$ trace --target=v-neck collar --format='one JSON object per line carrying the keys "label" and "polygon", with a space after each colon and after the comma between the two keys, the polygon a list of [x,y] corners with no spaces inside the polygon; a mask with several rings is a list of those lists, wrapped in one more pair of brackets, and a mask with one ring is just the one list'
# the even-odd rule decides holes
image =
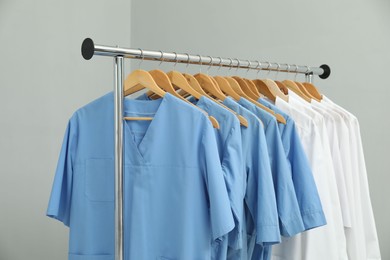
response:
{"label": "v-neck collar", "polygon": [[171,95],[168,92],[163,98],[155,100],[146,100],[124,99],[124,114],[127,116],[144,116],[148,117],[152,116],[153,118],[146,130],[144,135],[138,145],[137,144],[134,139],[134,135],[130,127],[126,121],[125,123],[125,132],[130,136],[131,136],[130,140],[125,140],[125,142],[130,142],[126,145],[131,145],[138,155],[146,164],[147,145],[148,141],[153,139],[159,123],[164,112],[166,104],[171,99]]}

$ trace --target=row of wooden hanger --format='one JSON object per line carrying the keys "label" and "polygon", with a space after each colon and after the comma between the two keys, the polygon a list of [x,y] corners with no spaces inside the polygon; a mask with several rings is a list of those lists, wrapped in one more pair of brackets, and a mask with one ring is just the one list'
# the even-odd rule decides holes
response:
{"label": "row of wooden hanger", "polygon": [[[245,118],[222,104],[223,101],[229,96],[237,102],[242,96],[260,108],[275,116],[278,122],[285,124],[286,122],[285,118],[271,109],[257,102],[258,99],[264,96],[274,101],[278,97],[288,102],[288,91],[293,91],[309,103],[313,99],[319,101],[322,99],[322,95],[313,84],[305,82],[303,83],[290,80],[279,81],[268,79],[256,79],[252,80],[236,76],[211,76],[203,73],[199,73],[194,75],[179,72],[174,70],[167,73],[161,70],[157,70],[147,71],[139,69],[130,73],[127,77],[124,83],[124,97],[144,89],[148,89],[147,95],[153,99],[163,97],[167,92],[201,110],[186,99],[187,97],[191,96],[198,100],[204,96],[214,101],[237,116],[241,125],[248,127],[248,122]],[[124,120],[153,120],[153,117],[125,117]],[[219,123],[214,117],[209,116],[210,121],[215,128],[219,128]]]}

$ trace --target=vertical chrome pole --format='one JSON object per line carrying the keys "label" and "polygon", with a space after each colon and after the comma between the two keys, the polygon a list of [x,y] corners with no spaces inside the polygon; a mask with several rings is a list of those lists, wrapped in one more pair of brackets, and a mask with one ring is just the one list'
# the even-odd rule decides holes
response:
{"label": "vertical chrome pole", "polygon": [[124,60],[123,56],[116,56],[114,59],[115,87],[114,91],[115,99],[115,160],[115,260],[124,260],[123,239],[123,171],[123,90]]}

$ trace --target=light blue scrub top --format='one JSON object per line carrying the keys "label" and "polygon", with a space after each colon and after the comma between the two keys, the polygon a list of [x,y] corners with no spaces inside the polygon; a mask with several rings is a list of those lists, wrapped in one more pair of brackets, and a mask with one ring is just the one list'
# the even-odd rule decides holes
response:
{"label": "light blue scrub top", "polygon": [[189,100],[205,111],[211,116],[215,117],[221,127],[218,129],[214,129],[221,163],[224,174],[227,189],[235,222],[235,229],[232,231],[220,241],[214,242],[213,246],[215,249],[212,259],[227,260],[228,245],[235,250],[242,248],[242,222],[244,207],[243,201],[244,201],[245,190],[243,190],[244,174],[242,170],[243,168],[242,147],[240,123],[237,117],[231,112],[206,97],[202,96],[197,102],[193,97]]}
{"label": "light blue scrub top", "polygon": [[[317,189],[307,157],[304,151],[293,121],[291,117],[269,102],[262,98],[257,101],[280,114],[286,119],[286,124],[278,123],[278,125],[284,149],[291,169],[293,182],[297,199],[300,209],[301,216],[306,230],[321,226],[326,224],[325,216],[323,212],[321,203]],[[270,260],[272,253],[271,246],[266,246],[263,248],[259,246],[256,246],[251,259],[257,260],[262,259]]]}
{"label": "light blue scrub top", "polygon": [[237,102],[256,115],[263,122],[265,131],[266,141],[268,147],[269,157],[271,165],[271,169],[275,187],[275,191],[277,203],[278,213],[280,224],[280,234],[284,236],[291,236],[303,231],[304,231],[304,228],[294,187],[291,174],[291,169],[289,166],[283,146],[276,119],[272,115],[258,107],[244,98],[242,98]]}
{"label": "light blue scrub top", "polygon": [[258,102],[259,102],[280,114],[286,119],[286,124],[278,124],[281,134],[282,141],[292,173],[292,179],[294,184],[296,196],[300,207],[301,216],[306,230],[321,226],[326,225],[326,221],[321,202],[309,162],[303,148],[295,126],[295,123],[292,118],[275,106],[263,99],[259,99]]}
{"label": "light blue scrub top", "polygon": [[[211,259],[211,242],[225,235],[235,227],[220,162],[213,127],[204,113],[167,93],[163,99],[150,101],[124,99],[125,116],[154,116],[153,121],[124,121],[124,226],[125,260],[173,259]],[[47,215],[61,221],[70,228],[69,247],[69,260],[114,260],[114,124],[113,120],[114,110],[113,94],[109,93],[75,112],[68,125],[60,155],[48,208]]]}
{"label": "light blue scrub top", "polygon": [[[269,159],[271,164],[271,169],[274,182],[274,187],[276,196],[279,220],[280,234],[284,236],[291,236],[303,231],[304,227],[300,214],[299,207],[296,197],[291,175],[291,170],[289,167],[282,143],[280,134],[275,117],[244,98],[239,98],[241,99],[237,102],[252,112],[263,122],[264,126],[269,155]],[[254,260],[263,259],[264,246],[273,245],[270,243],[265,243],[258,245],[254,244],[253,240],[249,242],[248,251],[249,258]],[[250,225],[248,225],[248,232],[250,232]]]}
{"label": "light blue scrub top", "polygon": [[[228,245],[235,250],[242,248],[242,233],[243,203],[245,192],[243,189],[244,176],[243,171],[242,147],[240,123],[237,117],[231,112],[204,96],[197,100],[192,97],[188,100],[215,118],[219,122],[220,128],[214,130],[218,148],[220,160],[224,174],[225,182],[228,193],[235,222],[235,227],[230,233],[219,240],[213,243],[213,249],[212,259],[227,260]],[[150,100],[146,93],[136,98],[140,100]]]}
{"label": "light blue scrub top", "polygon": [[[253,235],[256,239],[256,243],[261,244],[266,242],[271,243],[276,243],[280,242],[279,225],[276,204],[275,192],[273,187],[273,183],[264,131],[261,123],[257,117],[228,96],[222,103],[248,120],[248,127],[241,126],[243,157],[245,169],[243,169],[246,176],[246,184],[245,205],[249,211],[248,216],[254,224],[255,232],[257,232],[257,237],[253,234],[249,234],[250,238]],[[229,251],[228,259],[248,259],[247,252],[244,243],[243,250]],[[245,220],[242,226],[246,226]],[[244,227],[244,233],[247,227]]]}

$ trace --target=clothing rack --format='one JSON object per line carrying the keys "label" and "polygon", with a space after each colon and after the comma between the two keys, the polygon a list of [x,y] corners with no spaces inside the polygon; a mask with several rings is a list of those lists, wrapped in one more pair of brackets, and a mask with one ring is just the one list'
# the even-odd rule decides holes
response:
{"label": "clothing rack", "polygon": [[180,54],[173,52],[166,52],[127,48],[116,47],[94,44],[93,39],[87,38],[82,42],[81,52],[84,59],[89,60],[95,55],[114,57],[114,83],[115,143],[115,260],[124,260],[123,239],[123,94],[124,72],[124,58],[149,60],[180,63],[194,64],[212,66],[258,70],[262,70],[305,74],[307,82],[312,82],[313,75],[317,75],[323,79],[328,78],[331,72],[330,67],[325,64],[318,67],[313,67],[287,64],[283,64],[272,62],[265,62],[216,57],[186,54]]}

